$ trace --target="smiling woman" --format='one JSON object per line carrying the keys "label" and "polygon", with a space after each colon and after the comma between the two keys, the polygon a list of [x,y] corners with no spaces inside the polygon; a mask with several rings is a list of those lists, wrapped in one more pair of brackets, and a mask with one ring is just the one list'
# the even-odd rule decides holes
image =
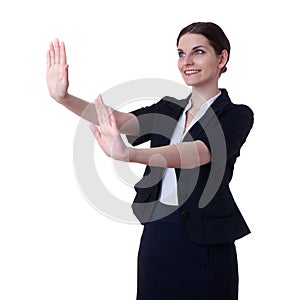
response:
{"label": "smiling woman", "polygon": [[[179,42],[182,36],[188,33],[193,34],[197,34],[205,37],[207,42],[208,42],[210,47],[214,48],[215,55],[221,55],[226,49],[227,55],[227,60],[225,64],[221,69],[221,73],[228,71],[226,66],[229,59],[230,51],[230,43],[228,39],[222,29],[216,24],[209,22],[201,22],[201,27],[199,23],[193,23],[186,27],[181,30],[177,39],[177,47],[179,44]],[[196,50],[197,48],[201,48],[201,46],[196,46],[191,50]],[[180,52],[180,49],[177,50]]]}
{"label": "smiling woman", "polygon": [[[51,43],[47,55],[47,81],[50,95],[59,103],[80,116],[92,122],[90,127],[100,147],[106,155],[114,159],[146,165],[144,176],[135,186],[136,196],[132,205],[133,212],[144,226],[138,254],[138,267],[137,300],[197,300],[234,300],[238,299],[238,270],[235,241],[250,233],[249,229],[233,198],[229,187],[236,160],[253,124],[253,113],[249,107],[232,103],[226,90],[218,87],[219,76],[226,71],[230,52],[230,43],[220,27],[213,23],[198,22],[185,27],[179,34],[177,39],[178,55],[178,68],[186,84],[192,87],[192,92],[186,99],[180,100],[167,96],[151,106],[141,108],[128,113],[123,113],[106,106],[100,94],[95,104],[87,102],[68,93],[68,68],[66,57],[65,45],[57,40]],[[133,148],[147,141],[151,142],[151,148]],[[133,147],[128,147],[121,137],[121,133],[125,134]]]}
{"label": "smiling woman", "polygon": [[[230,51],[230,44],[225,34],[221,34],[223,32],[219,26],[211,23],[206,23],[201,27],[192,25],[187,27],[180,32],[177,42],[179,59],[178,62],[178,67],[186,84],[193,87],[193,91],[198,91],[204,96],[204,90],[208,90],[206,97],[210,97],[210,95],[215,93],[218,89],[218,82],[217,78],[228,69],[226,67],[229,57]],[[220,31],[219,35],[213,35],[212,30],[213,26],[216,31]],[[212,41],[206,36],[213,36]],[[221,37],[219,42],[216,40],[218,36]]]}

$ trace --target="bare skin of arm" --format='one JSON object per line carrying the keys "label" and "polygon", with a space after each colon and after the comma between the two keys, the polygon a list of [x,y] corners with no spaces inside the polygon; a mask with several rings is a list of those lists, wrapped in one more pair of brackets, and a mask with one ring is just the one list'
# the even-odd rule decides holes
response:
{"label": "bare skin of arm", "polygon": [[47,52],[47,81],[49,92],[51,97],[74,113],[92,123],[91,129],[99,145],[106,154],[114,159],[139,163],[154,166],[176,168],[193,168],[210,162],[210,154],[208,149],[202,141],[187,142],[147,149],[137,149],[126,146],[121,138],[120,133],[131,135],[138,135],[139,131],[139,124],[137,119],[133,114],[120,112],[105,105],[100,94],[95,103],[91,103],[76,97],[68,93],[69,82],[68,77],[68,67],[65,46],[63,42],[61,44],[58,39],[51,43]]}
{"label": "bare skin of arm", "polygon": [[100,98],[98,98],[95,105],[99,124],[101,124],[99,129],[95,124],[91,124],[90,127],[98,143],[107,156],[111,157],[118,160],[138,163],[157,167],[178,168],[190,169],[209,163],[211,159],[210,153],[206,145],[201,141],[185,142],[159,147],[141,149],[137,148],[127,147],[123,141],[117,126],[117,122],[115,117],[111,108],[104,105]]}
{"label": "bare skin of arm", "polygon": [[[50,43],[47,53],[47,69],[46,74],[48,89],[51,97],[74,113],[90,122],[99,125],[96,111],[95,104],[76,97],[68,93],[69,82],[68,75],[68,67],[65,46],[63,42],[60,43],[58,39],[55,39],[54,43]],[[116,110],[112,110],[118,127],[122,133],[130,135],[136,135],[139,131],[139,126],[137,118],[132,113],[124,113]],[[104,106],[107,108],[103,102],[101,95],[99,94],[98,99],[100,98]]]}

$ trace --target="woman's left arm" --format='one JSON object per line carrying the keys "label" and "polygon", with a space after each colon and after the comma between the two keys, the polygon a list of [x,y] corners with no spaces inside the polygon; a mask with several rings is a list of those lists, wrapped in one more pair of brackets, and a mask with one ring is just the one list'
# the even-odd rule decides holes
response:
{"label": "woman's left arm", "polygon": [[191,142],[183,142],[160,147],[148,148],[143,149],[127,147],[120,135],[114,115],[109,107],[105,110],[100,110],[96,101],[96,107],[99,125],[99,129],[96,125],[91,124],[90,127],[98,143],[107,156],[123,161],[139,163],[151,166],[159,167],[188,169],[197,167],[209,163],[211,159],[209,150],[203,142],[199,140]]}
{"label": "woman's left arm", "polygon": [[157,167],[176,168],[189,169],[193,168],[209,163],[211,159],[209,150],[205,144],[201,140],[190,142],[182,142],[180,143],[146,149],[129,148],[129,161]]}

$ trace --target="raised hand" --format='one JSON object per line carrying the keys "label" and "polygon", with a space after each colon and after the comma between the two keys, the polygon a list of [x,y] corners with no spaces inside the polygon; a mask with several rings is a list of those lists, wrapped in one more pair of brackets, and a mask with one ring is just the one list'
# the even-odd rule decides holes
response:
{"label": "raised hand", "polygon": [[97,99],[95,104],[99,125],[99,129],[95,124],[91,124],[90,128],[94,135],[98,143],[107,156],[111,157],[118,160],[125,161],[129,161],[129,148],[125,144],[122,139],[119,132],[114,114],[111,108],[106,106],[103,102],[101,95]]}
{"label": "raised hand", "polygon": [[69,84],[68,79],[68,68],[66,56],[65,46],[63,42],[60,43],[58,39],[55,39],[53,44],[51,41],[49,48],[51,48],[47,52],[47,68],[46,75],[49,92],[52,98],[59,102],[63,101],[63,100],[67,95],[68,88]]}

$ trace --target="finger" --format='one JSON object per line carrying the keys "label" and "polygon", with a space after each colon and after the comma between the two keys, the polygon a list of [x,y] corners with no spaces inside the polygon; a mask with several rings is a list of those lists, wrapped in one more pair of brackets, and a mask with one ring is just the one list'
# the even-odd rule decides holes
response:
{"label": "finger", "polygon": [[113,129],[113,130],[118,131],[117,125],[116,121],[115,116],[111,107],[108,107],[109,119],[110,124]]}
{"label": "finger", "polygon": [[101,125],[103,121],[102,118],[103,120],[101,113],[101,103],[99,101],[99,97],[101,96],[98,96],[95,102],[95,105],[97,117],[99,125],[101,126]]}
{"label": "finger", "polygon": [[99,130],[95,124],[90,124],[90,128],[97,141],[98,141],[98,143],[101,138],[101,134]]}
{"label": "finger", "polygon": [[104,141],[103,141],[101,133],[98,128],[95,124],[90,124],[90,128],[94,136],[95,137],[98,144],[103,150],[104,152]]}
{"label": "finger", "polygon": [[65,44],[62,42],[60,46],[60,64],[64,66],[67,62],[67,60],[65,48]]}
{"label": "finger", "polygon": [[110,127],[112,126],[112,120],[110,107],[105,108],[107,109],[107,121]]}
{"label": "finger", "polygon": [[101,112],[103,116],[105,122],[108,118],[109,123],[110,122],[109,115],[110,117],[110,112],[108,108],[110,108],[104,103],[101,93],[99,98],[101,111]]}
{"label": "finger", "polygon": [[59,64],[60,62],[60,50],[59,41],[57,38],[54,40],[54,44],[55,58],[55,64]]}
{"label": "finger", "polygon": [[52,66],[51,65],[50,50],[49,51],[48,49],[47,54],[47,67],[48,69]]}
{"label": "finger", "polygon": [[54,48],[52,41],[49,46],[50,48],[49,52],[50,56],[50,64],[51,66],[54,65],[55,61]]}
{"label": "finger", "polygon": [[97,102],[97,107],[96,105],[97,111],[98,119],[100,126],[104,124],[104,123],[108,121],[109,114],[106,105],[104,103],[101,95],[99,95],[96,102]]}

